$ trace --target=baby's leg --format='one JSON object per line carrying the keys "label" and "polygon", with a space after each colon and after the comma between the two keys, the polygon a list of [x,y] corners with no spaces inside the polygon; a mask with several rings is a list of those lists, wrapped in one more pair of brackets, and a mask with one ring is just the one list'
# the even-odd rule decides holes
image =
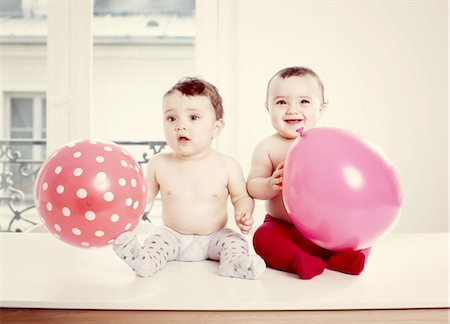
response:
{"label": "baby's leg", "polygon": [[264,271],[265,269],[265,262],[257,255],[248,255],[248,244],[244,237],[230,229],[223,229],[214,236],[210,243],[208,251],[208,258],[215,260],[219,260],[219,274],[223,276],[247,279],[259,279]]}
{"label": "baby's leg", "polygon": [[295,239],[292,234],[291,231],[293,225],[275,220],[272,217],[268,216],[263,224],[257,230],[254,235],[253,242],[255,250],[266,262],[268,266],[276,269],[298,274],[301,279],[309,279],[322,273],[325,268],[325,264],[321,258],[310,255],[294,243]]}
{"label": "baby's leg", "polygon": [[327,266],[328,269],[354,275],[359,275],[363,270],[368,257],[370,253],[371,248],[361,250],[345,252],[339,252],[330,257]]}
{"label": "baby's leg", "polygon": [[115,241],[113,247],[117,255],[118,255],[135,271],[138,276],[145,277],[150,276],[163,267],[164,267],[167,262],[175,259],[179,252],[179,244],[177,239],[170,233],[162,228],[155,233],[149,235],[141,248],[139,243],[135,235],[129,232],[126,232],[120,235]]}

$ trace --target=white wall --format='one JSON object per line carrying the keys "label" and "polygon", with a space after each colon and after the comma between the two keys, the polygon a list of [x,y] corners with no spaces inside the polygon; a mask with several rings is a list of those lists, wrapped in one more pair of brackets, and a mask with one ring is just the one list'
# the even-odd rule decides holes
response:
{"label": "white wall", "polygon": [[[200,59],[217,64],[215,71],[205,62],[205,71],[197,62],[197,69],[216,81],[223,90],[227,125],[219,144],[220,149],[237,157],[247,173],[253,148],[260,139],[272,132],[264,106],[266,84],[269,78],[281,68],[293,65],[304,65],[313,68],[323,78],[329,109],[321,125],[344,128],[359,133],[379,146],[391,160],[400,175],[405,198],[401,218],[394,231],[407,232],[448,231],[448,105],[447,96],[448,80],[447,1],[413,2],[395,1],[371,2],[339,1],[315,2],[305,1],[262,1],[218,2],[216,7],[198,0],[196,10],[205,10],[216,16],[217,26],[197,30],[197,52],[203,53]],[[213,30],[217,36],[216,52],[200,40],[215,38],[208,31]],[[234,62],[232,66],[223,66],[222,62]],[[258,212],[262,216],[262,205],[258,203]]]}

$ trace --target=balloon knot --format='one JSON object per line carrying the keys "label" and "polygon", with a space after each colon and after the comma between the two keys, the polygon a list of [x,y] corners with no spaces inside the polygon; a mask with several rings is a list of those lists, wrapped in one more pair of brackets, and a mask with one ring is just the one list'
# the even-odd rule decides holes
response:
{"label": "balloon knot", "polygon": [[302,138],[304,135],[304,127],[300,127],[300,128],[296,130]]}

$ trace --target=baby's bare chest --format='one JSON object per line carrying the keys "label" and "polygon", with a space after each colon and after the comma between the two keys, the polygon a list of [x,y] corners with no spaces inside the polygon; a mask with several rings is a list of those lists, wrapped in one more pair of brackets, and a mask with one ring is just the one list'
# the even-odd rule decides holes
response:
{"label": "baby's bare chest", "polygon": [[280,143],[277,145],[273,145],[269,150],[269,157],[271,161],[273,166],[273,170],[282,162],[285,160],[288,151],[290,147],[290,143],[286,143],[282,142],[284,143]]}
{"label": "baby's bare chest", "polygon": [[208,167],[196,168],[174,168],[161,173],[158,176],[158,180],[161,193],[168,196],[177,197],[220,198],[228,195],[227,187],[228,183],[228,176],[223,168],[219,168],[212,166]]}

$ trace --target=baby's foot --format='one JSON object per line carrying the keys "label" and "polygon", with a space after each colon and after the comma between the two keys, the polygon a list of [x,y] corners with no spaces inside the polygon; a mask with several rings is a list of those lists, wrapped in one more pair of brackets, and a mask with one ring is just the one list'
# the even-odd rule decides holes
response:
{"label": "baby's foot", "polygon": [[301,253],[298,257],[296,261],[296,265],[295,266],[300,279],[310,279],[324,272],[325,266],[325,262],[321,259],[317,257],[309,255],[305,253]]}
{"label": "baby's foot", "polygon": [[265,263],[262,258],[257,255],[244,255],[225,263],[219,266],[219,274],[223,276],[230,277],[246,279],[259,279],[264,271],[266,267]]}
{"label": "baby's foot", "polygon": [[118,256],[123,259],[134,271],[139,261],[141,253],[141,246],[135,234],[128,232],[124,232],[117,237],[114,241],[113,245],[113,249]]}
{"label": "baby's foot", "polygon": [[136,263],[136,267],[134,270],[138,276],[143,277],[149,277],[153,275],[154,273],[158,271],[161,266],[161,262],[158,262],[158,260],[144,252],[139,258]]}
{"label": "baby's foot", "polygon": [[333,255],[329,260],[327,267],[331,270],[333,270],[353,275],[359,275],[363,270],[365,265],[366,257],[364,253],[360,251],[352,251],[348,252],[343,252]]}

